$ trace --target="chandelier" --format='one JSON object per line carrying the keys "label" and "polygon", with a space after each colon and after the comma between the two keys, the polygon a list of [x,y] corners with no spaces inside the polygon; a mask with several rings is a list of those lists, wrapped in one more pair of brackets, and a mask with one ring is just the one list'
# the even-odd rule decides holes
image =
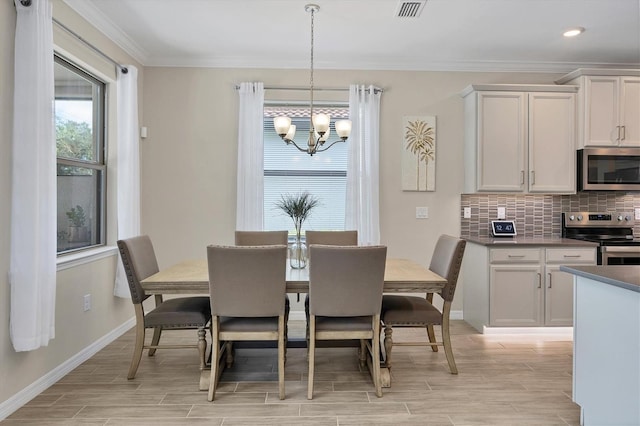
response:
{"label": "chandelier", "polygon": [[316,153],[328,150],[332,146],[337,143],[346,141],[350,134],[352,125],[351,120],[339,120],[335,122],[335,131],[340,139],[333,142],[325,146],[325,143],[328,139],[330,135],[330,115],[321,113],[319,114],[314,114],[313,102],[314,86],[314,14],[320,10],[319,6],[315,4],[306,4],[305,11],[311,13],[310,76],[310,114],[311,120],[308,141],[307,139],[306,147],[302,147],[294,141],[296,125],[291,124],[291,118],[286,116],[279,116],[274,118],[274,127],[278,135],[284,140],[286,144],[291,144],[296,147],[299,151],[305,152],[312,156]]}

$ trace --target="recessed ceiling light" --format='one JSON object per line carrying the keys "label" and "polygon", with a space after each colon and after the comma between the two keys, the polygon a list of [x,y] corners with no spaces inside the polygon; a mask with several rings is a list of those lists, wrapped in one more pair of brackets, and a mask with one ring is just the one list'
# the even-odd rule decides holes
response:
{"label": "recessed ceiling light", "polygon": [[581,27],[573,27],[575,28],[571,28],[565,31],[563,34],[564,37],[574,37],[584,32],[585,30],[585,28]]}

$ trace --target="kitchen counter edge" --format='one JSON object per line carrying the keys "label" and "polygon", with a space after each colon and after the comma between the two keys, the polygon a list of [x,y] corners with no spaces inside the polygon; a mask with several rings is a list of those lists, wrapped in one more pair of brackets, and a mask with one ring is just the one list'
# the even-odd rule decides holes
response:
{"label": "kitchen counter edge", "polygon": [[607,284],[636,292],[640,292],[640,266],[634,265],[596,266],[567,266],[561,265],[560,270],[566,272],[582,277],[598,281]]}
{"label": "kitchen counter edge", "polygon": [[545,238],[509,237],[498,238],[484,237],[461,237],[466,241],[477,244],[486,246],[497,247],[514,245],[519,246],[549,246],[572,247],[598,247],[599,243],[563,238]]}

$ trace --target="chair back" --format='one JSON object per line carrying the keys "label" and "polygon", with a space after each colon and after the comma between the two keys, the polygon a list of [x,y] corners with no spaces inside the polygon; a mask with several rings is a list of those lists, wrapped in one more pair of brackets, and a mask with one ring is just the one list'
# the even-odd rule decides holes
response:
{"label": "chair back", "polygon": [[313,244],[324,245],[354,246],[358,245],[358,235],[357,230],[337,231],[316,231],[308,230],[305,233],[306,243],[307,247]]}
{"label": "chair back", "polygon": [[313,245],[310,248],[309,293],[309,311],[311,315],[340,317],[351,316],[369,316],[379,314],[381,309],[387,247],[383,246],[339,246]]}
{"label": "chair back", "polygon": [[152,243],[150,239],[147,235],[144,235],[117,241],[118,246],[129,286],[133,304],[139,304],[149,297],[144,291],[140,284],[141,281],[158,272],[159,268]]}
{"label": "chair back", "polygon": [[452,301],[454,297],[456,287],[466,245],[466,241],[452,236],[443,234],[439,238],[434,249],[429,269],[446,279],[447,283],[440,294],[445,301]]}
{"label": "chair back", "polygon": [[271,317],[285,314],[286,274],[286,263],[287,247],[283,245],[276,246],[246,246],[242,247],[214,246],[207,246],[210,296],[213,316],[247,317]]}
{"label": "chair back", "polygon": [[284,231],[235,231],[235,246],[255,246],[278,245],[287,245],[288,241],[288,233],[285,229]]}

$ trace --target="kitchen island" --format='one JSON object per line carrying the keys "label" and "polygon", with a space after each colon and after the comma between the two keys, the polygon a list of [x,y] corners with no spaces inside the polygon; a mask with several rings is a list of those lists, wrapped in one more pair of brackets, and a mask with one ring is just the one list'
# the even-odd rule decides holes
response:
{"label": "kitchen island", "polygon": [[640,266],[561,266],[560,270],[574,274],[574,340],[573,399],[581,408],[581,425],[640,425]]}

